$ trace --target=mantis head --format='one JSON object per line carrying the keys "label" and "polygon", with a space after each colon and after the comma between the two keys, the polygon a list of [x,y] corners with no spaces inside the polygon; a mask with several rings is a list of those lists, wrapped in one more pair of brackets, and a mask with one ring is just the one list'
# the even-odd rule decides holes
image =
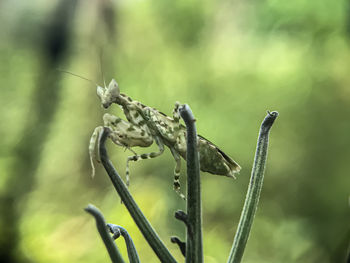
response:
{"label": "mantis head", "polygon": [[120,94],[120,90],[117,82],[113,79],[112,79],[107,88],[106,85],[104,88],[100,86],[97,86],[97,94],[101,101],[102,106],[106,109],[114,102],[116,101]]}
{"label": "mantis head", "polygon": [[71,72],[59,69],[58,70],[58,71],[72,75],[88,81],[97,86],[97,94],[101,101],[102,106],[106,109],[114,102],[116,102],[116,100],[119,96],[120,94],[120,90],[117,82],[113,79],[112,79],[107,88],[107,86],[104,82],[104,87],[102,87],[98,85],[93,81],[89,79]]}

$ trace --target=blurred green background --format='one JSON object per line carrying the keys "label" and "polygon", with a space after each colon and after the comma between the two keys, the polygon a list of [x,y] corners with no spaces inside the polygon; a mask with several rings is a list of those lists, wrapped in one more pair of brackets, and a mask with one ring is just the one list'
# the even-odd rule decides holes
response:
{"label": "blurred green background", "polygon": [[[68,1],[15,1],[5,0],[0,2],[0,82],[1,86],[0,209],[0,257],[2,262],[109,262],[109,258],[95,227],[94,219],[82,210],[90,202],[101,209],[108,222],[121,225],[127,229],[134,240],[142,262],[158,262],[119,199],[103,169],[98,166],[96,178],[92,179],[88,153],[89,138],[94,128],[102,123],[103,110],[96,95],[95,87],[84,80],[56,71],[61,68],[103,84],[101,70],[107,82],[115,77],[122,92],[167,114],[171,114],[175,101],[189,104],[196,116],[198,133],[214,142],[243,167],[237,180],[202,173],[204,243],[205,262],[225,262],[229,253],[245,196],[253,160],[259,126],[267,110],[278,110],[280,115],[272,129],[265,181],[258,210],[243,262],[346,262],[350,239],[349,176],[350,138],[350,1],[306,1],[241,1],[215,0],[145,1]],[[182,258],[177,247],[169,242],[171,234],[184,237],[184,226],[173,217],[175,209],[185,209],[185,204],[172,189],[174,161],[167,149],[161,157],[131,164],[131,192],[146,215],[176,258],[181,262]],[[109,143],[111,157],[121,175],[125,175],[125,162],[130,153]],[[123,117],[122,111],[115,105],[107,111]],[[117,240],[122,253],[126,256],[124,241]],[[152,149],[135,149],[142,153]],[[185,190],[184,175],[180,180]]]}

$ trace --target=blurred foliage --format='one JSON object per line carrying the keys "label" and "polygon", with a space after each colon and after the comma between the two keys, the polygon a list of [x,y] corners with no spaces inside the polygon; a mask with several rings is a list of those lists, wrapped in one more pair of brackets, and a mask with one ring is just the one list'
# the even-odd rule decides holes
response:
{"label": "blurred foliage", "polygon": [[[112,78],[117,79],[122,92],[170,115],[175,101],[189,103],[196,117],[198,132],[218,145],[244,167],[236,181],[203,173],[202,177],[205,262],[225,262],[233,240],[248,183],[259,126],[267,110],[278,110],[281,115],[272,132],[265,183],[260,204],[243,262],[344,262],[350,239],[350,211],[349,207],[350,183],[348,159],[350,155],[350,55],[349,42],[350,22],[348,1],[311,1],[301,0],[286,2],[272,0],[262,1],[158,1],[154,0],[144,1],[4,1],[0,3],[1,138],[0,163],[0,232],[0,253],[6,262],[108,262],[108,257],[91,218],[82,211],[89,202],[101,208],[108,222],[124,226],[132,236],[142,262],[158,262],[118,198],[103,170],[99,167],[95,180],[91,179],[87,148],[92,130],[102,123],[103,111],[95,94],[95,87],[84,80],[60,73],[57,68],[65,69],[102,84],[101,68],[107,81]],[[132,164],[130,189],[143,211],[176,257],[183,260],[177,247],[170,243],[170,235],[184,236],[184,227],[172,217],[174,212],[185,205],[172,189],[173,159],[167,150],[164,155],[155,159]],[[126,157],[131,154],[110,144],[113,160],[120,173],[124,174]],[[110,111],[122,117],[122,112],[115,106]],[[124,242],[118,242],[122,252],[126,255]],[[139,153],[150,149],[137,149]]]}

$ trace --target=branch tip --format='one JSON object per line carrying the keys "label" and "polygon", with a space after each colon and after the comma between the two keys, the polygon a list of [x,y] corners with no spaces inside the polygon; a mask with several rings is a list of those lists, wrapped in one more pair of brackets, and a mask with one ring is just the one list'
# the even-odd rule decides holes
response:
{"label": "branch tip", "polygon": [[181,221],[187,226],[188,226],[188,216],[184,211],[180,210],[179,210],[177,211],[176,211],[174,215],[176,219],[180,220]]}
{"label": "branch tip", "polygon": [[236,234],[235,235],[230,254],[227,263],[240,263],[248,240],[257,208],[263,183],[264,176],[264,172],[266,164],[268,149],[269,131],[278,115],[278,112],[274,111],[273,112],[267,111],[267,115],[264,119],[261,125],[257,144],[256,151],[249,184],[243,209],[242,210]]}
{"label": "branch tip", "polygon": [[172,236],[171,238],[171,242],[177,244],[183,256],[186,257],[186,243],[182,241],[177,237],[176,236]]}
{"label": "branch tip", "polygon": [[121,231],[120,230],[116,225],[108,223],[107,226],[111,234],[112,232],[113,236],[114,241],[115,240],[119,238],[121,234]]}
{"label": "branch tip", "polygon": [[117,263],[124,262],[124,261],[116,245],[113,241],[108,232],[108,228],[105,222],[103,215],[98,208],[97,208],[93,205],[89,204],[84,210],[90,214],[95,218],[97,228],[100,235],[105,245],[111,259],[113,263]]}

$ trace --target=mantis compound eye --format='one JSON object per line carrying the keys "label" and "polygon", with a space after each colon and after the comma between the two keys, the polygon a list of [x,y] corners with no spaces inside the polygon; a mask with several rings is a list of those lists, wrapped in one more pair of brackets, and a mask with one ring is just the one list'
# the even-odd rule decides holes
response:
{"label": "mantis compound eye", "polygon": [[102,99],[102,98],[104,95],[104,88],[100,87],[102,86],[97,86],[97,94],[100,99]]}
{"label": "mantis compound eye", "polygon": [[108,95],[108,92],[102,87],[101,86],[97,86],[97,96],[100,98],[102,106],[106,109],[110,106],[112,102],[111,103]]}
{"label": "mantis compound eye", "polygon": [[120,91],[118,83],[117,83],[113,78],[108,86],[107,91],[107,93],[112,97],[110,98],[115,98],[119,96],[120,95]]}

